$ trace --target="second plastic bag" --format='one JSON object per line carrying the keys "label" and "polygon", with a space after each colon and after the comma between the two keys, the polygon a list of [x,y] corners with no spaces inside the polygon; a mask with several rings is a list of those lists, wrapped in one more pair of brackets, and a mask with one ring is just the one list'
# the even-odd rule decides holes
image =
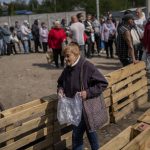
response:
{"label": "second plastic bag", "polygon": [[57,118],[60,124],[66,124],[64,123],[70,124],[74,124],[72,125],[78,126],[81,120],[82,110],[82,100],[78,93],[77,93],[74,98],[69,98],[65,96],[63,96],[59,97],[57,109]]}

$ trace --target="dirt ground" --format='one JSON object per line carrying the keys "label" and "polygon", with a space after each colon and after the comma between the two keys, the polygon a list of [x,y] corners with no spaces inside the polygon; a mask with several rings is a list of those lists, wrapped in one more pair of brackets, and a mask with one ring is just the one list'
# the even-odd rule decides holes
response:
{"label": "dirt ground", "polygon": [[[39,53],[35,53],[37,54],[25,54],[27,55],[22,54],[7,56],[0,57],[0,101],[4,106],[5,110],[6,109],[25,103],[51,94],[56,93],[57,80],[62,71],[62,68],[58,69],[55,69],[54,64],[51,65],[47,64],[45,54]],[[108,141],[113,137],[119,133],[124,129],[130,125],[135,123],[137,119],[148,107],[149,106],[147,106],[140,110],[137,110],[127,117],[120,121],[116,124],[111,124],[99,131],[100,137],[100,141],[101,145],[102,145]],[[106,59],[105,54],[99,57],[97,56],[89,60],[92,62],[100,69],[103,74],[106,74],[115,70],[121,68],[120,62],[117,58],[111,59]],[[89,145],[86,139],[85,141],[85,149],[89,149]]]}

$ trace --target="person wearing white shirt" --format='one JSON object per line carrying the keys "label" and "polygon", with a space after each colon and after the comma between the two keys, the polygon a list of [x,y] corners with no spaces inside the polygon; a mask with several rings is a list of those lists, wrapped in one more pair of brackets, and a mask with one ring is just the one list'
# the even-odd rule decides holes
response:
{"label": "person wearing white shirt", "polygon": [[[144,25],[146,21],[145,15],[143,15],[144,13],[141,8],[137,8],[136,11],[136,19],[134,20],[138,34],[141,40],[143,38],[144,30]],[[143,47],[141,42],[140,44],[136,45],[135,48],[137,51],[138,59],[141,60],[142,59],[143,51],[142,49]]]}
{"label": "person wearing white shirt", "polygon": [[40,41],[42,42],[43,52],[46,53],[47,52],[48,42],[48,34],[49,32],[47,28],[45,23],[43,22],[41,23],[40,34]]}
{"label": "person wearing white shirt", "polygon": [[24,48],[24,53],[29,53],[29,44],[28,43],[29,35],[31,32],[31,31],[28,27],[28,21],[26,20],[24,20],[23,25],[21,27],[21,37],[23,42]]}
{"label": "person wearing white shirt", "polygon": [[70,29],[72,41],[73,42],[77,43],[79,45],[82,56],[85,56],[84,48],[85,50],[84,46],[85,44],[84,37],[84,33],[85,29],[84,24],[80,23],[78,20],[77,16],[72,16],[71,19],[72,25],[71,23]]}

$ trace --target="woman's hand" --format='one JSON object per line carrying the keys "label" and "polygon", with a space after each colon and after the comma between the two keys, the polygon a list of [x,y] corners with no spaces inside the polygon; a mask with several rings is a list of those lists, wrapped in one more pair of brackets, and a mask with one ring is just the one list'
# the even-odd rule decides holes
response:
{"label": "woman's hand", "polygon": [[82,91],[80,92],[79,92],[82,99],[85,100],[87,97],[87,92],[86,91]]}

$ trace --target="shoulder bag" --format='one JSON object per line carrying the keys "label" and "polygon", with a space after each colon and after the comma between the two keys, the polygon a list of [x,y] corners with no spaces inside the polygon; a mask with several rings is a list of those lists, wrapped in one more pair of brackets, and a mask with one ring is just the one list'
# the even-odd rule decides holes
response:
{"label": "shoulder bag", "polygon": [[[101,128],[108,123],[108,117],[109,119],[108,115],[109,115],[106,108],[105,102],[103,96],[103,94],[100,95],[100,96],[84,100],[83,101],[83,113],[87,127],[89,128],[89,131],[94,131]],[[83,76],[83,68],[85,61],[84,61],[81,67],[80,78],[81,87],[81,91],[85,90],[84,89],[83,80],[84,79]]]}

